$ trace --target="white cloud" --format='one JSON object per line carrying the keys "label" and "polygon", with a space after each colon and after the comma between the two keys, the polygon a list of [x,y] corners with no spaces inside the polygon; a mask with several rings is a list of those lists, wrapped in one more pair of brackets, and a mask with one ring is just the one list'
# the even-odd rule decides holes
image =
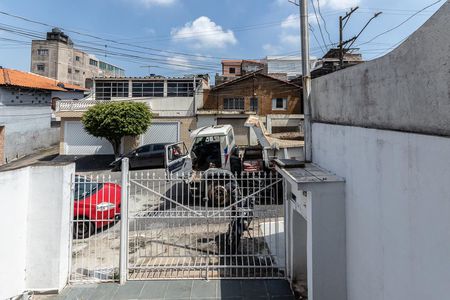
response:
{"label": "white cloud", "polygon": [[170,68],[172,69],[185,71],[191,69],[189,62],[185,57],[181,56],[172,56],[174,57],[167,58],[167,63],[168,63]]}
{"label": "white cloud", "polygon": [[280,36],[280,41],[282,44],[295,45],[300,45],[300,38],[299,34],[294,34],[282,33]]}
{"label": "white cloud", "polygon": [[262,46],[263,50],[267,53],[265,54],[276,54],[280,53],[282,49],[281,48],[280,46],[277,46],[269,43]]}
{"label": "white cloud", "polygon": [[225,30],[219,25],[218,25],[209,18],[205,16],[201,16],[192,22],[188,22],[181,28],[172,28],[171,35],[174,41],[178,41],[184,39],[188,40],[196,48],[220,48],[229,45],[233,45],[238,42],[232,30]]}
{"label": "white cloud", "polygon": [[177,0],[131,0],[146,7],[159,6],[169,6],[177,2]]}
{"label": "white cloud", "polygon": [[[281,26],[284,29],[299,29],[300,27],[300,22],[299,15],[297,14],[292,14],[282,21]],[[308,19],[309,24],[314,25],[318,24],[317,23],[317,20],[314,14],[309,14]]]}
{"label": "white cloud", "polygon": [[332,9],[346,9],[348,8],[357,6],[360,2],[360,0],[321,0],[320,2],[321,8],[324,7],[325,7]]}
{"label": "white cloud", "polygon": [[290,14],[286,19],[282,21],[281,26],[283,28],[299,28],[299,15],[297,14]]}

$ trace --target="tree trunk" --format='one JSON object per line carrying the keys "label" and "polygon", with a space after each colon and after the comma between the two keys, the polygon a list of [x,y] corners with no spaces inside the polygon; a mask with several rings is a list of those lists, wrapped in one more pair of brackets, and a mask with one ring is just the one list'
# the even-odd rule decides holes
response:
{"label": "tree trunk", "polygon": [[120,154],[121,139],[111,139],[113,140],[109,140],[113,148],[114,154],[116,159],[120,156],[121,152]]}

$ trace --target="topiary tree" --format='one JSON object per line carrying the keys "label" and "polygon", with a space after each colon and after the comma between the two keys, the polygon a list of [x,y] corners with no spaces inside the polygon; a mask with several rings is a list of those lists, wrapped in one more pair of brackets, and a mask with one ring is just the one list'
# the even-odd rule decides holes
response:
{"label": "topiary tree", "polygon": [[116,159],[120,154],[121,137],[128,136],[137,136],[144,133],[147,130],[151,123],[152,115],[148,106],[144,103],[127,101],[123,102],[113,102],[107,102],[99,103],[89,108],[84,114],[81,121],[86,131],[93,136],[107,139],[112,145]]}

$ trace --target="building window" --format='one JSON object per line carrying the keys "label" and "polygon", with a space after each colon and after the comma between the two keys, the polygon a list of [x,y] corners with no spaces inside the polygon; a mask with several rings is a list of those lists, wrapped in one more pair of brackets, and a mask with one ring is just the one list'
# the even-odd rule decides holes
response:
{"label": "building window", "polygon": [[168,92],[167,96],[170,97],[186,97],[193,96],[193,92],[194,88],[193,86],[193,82],[168,82],[167,84],[168,88]]}
{"label": "building window", "polygon": [[72,69],[70,68],[68,68],[68,74],[71,74],[72,73]]}
{"label": "building window", "polygon": [[37,71],[45,71],[45,65],[43,64],[37,64],[36,68],[37,66]]}
{"label": "building window", "polygon": [[75,69],[75,73],[77,74],[80,73],[80,70]]}
{"label": "building window", "polygon": [[97,81],[95,84],[95,96],[96,100],[109,100],[112,98],[119,97],[121,98],[128,97],[128,92],[129,88],[128,85],[128,81]]}
{"label": "building window", "polygon": [[258,99],[257,97],[253,97],[251,98],[250,99],[250,111],[257,112],[258,112]]}
{"label": "building window", "polygon": [[80,56],[76,56],[75,59],[75,60],[79,62],[81,60]]}
{"label": "building window", "polygon": [[287,108],[287,99],[285,98],[275,98],[273,99],[272,100],[272,110],[286,110]]}
{"label": "building window", "polygon": [[244,98],[242,97],[238,97],[234,98],[224,98],[224,107],[223,105],[224,110],[244,110]]}
{"label": "building window", "polygon": [[44,56],[48,56],[48,49],[37,49],[37,55]]}
{"label": "building window", "polygon": [[235,74],[236,73],[236,69],[235,68],[231,68],[230,66],[229,71],[230,74]]}
{"label": "building window", "polygon": [[95,59],[90,59],[89,62],[90,65],[94,66],[98,66],[98,61],[94,60]]}
{"label": "building window", "polygon": [[158,82],[133,82],[132,85],[132,96],[135,97],[163,97],[164,95],[164,82],[160,81],[156,81]]}

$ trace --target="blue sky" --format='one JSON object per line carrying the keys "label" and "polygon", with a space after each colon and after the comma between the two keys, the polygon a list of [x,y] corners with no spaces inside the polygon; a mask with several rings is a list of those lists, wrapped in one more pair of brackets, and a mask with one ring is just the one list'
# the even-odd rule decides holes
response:
{"label": "blue sky", "polygon": [[[144,65],[152,65],[151,72],[164,75],[176,75],[194,73],[211,73],[220,72],[220,58],[239,58],[256,59],[275,54],[284,55],[299,54],[299,40],[298,7],[285,0],[202,0],[39,0],[0,0],[0,10],[83,34],[81,35],[66,31],[79,47],[95,47],[90,49],[97,57],[123,67],[129,76],[148,75],[148,69]],[[357,5],[361,8],[352,16],[345,29],[345,38],[349,38],[356,34],[373,14],[378,11],[384,12],[368,26],[355,45],[369,40],[376,35],[399,24],[413,13],[434,2],[433,0],[311,0],[309,4],[310,12],[310,24],[320,43],[325,49],[320,33],[321,28],[326,44],[338,41],[338,16]],[[5,67],[28,71],[30,64],[30,34],[43,36],[50,27],[24,21],[0,14],[0,64]],[[428,19],[445,1],[441,1],[413,18],[402,26],[361,47],[364,59],[371,59],[381,55],[409,35]],[[27,30],[27,36],[20,36],[1,30],[6,26],[13,26]],[[321,56],[323,52],[311,33],[311,55]],[[319,7],[326,24],[319,18],[320,28],[313,12],[312,1],[317,11]],[[101,39],[92,38],[87,35],[95,36]],[[101,40],[108,39],[119,43]]]}

